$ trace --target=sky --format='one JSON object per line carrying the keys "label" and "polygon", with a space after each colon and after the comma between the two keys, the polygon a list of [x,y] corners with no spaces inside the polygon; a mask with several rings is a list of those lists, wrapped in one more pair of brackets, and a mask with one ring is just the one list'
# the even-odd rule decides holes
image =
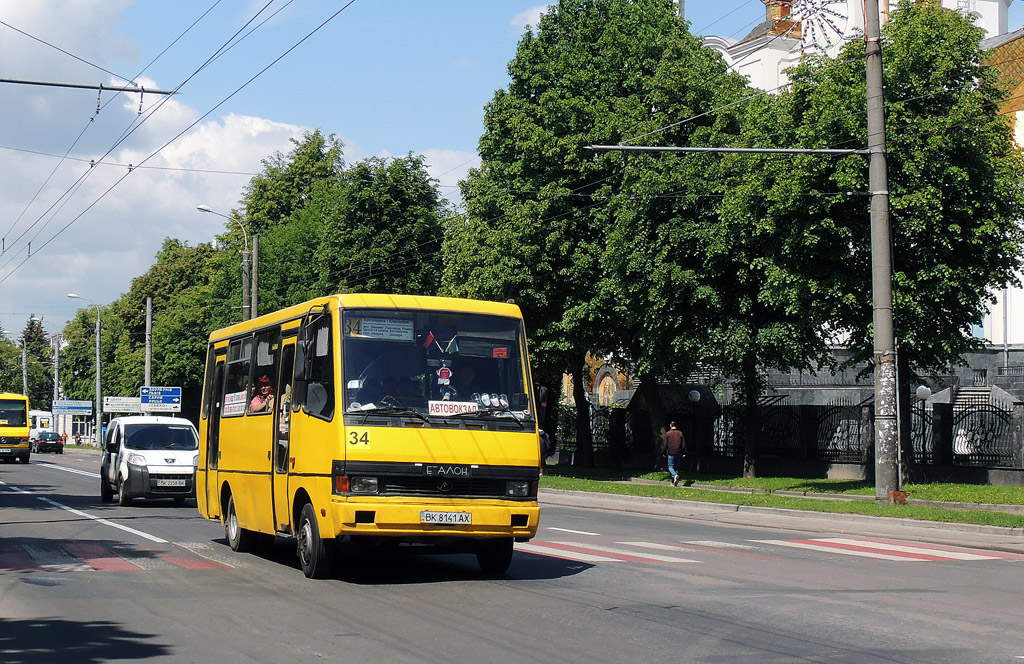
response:
{"label": "sky", "polygon": [[[508,82],[507,67],[528,24],[535,25],[546,4],[519,0],[234,0],[0,0],[0,79],[112,86],[131,80],[149,90],[178,90],[176,95],[135,94],[0,82],[0,238],[0,328],[18,336],[31,315],[42,318],[47,333],[58,333],[79,307],[112,303],[151,265],[165,237],[196,244],[210,241],[225,230],[225,218],[196,210],[199,204],[225,215],[238,206],[245,187],[269,156],[291,151],[291,140],[317,128],[342,140],[347,164],[373,156],[423,155],[443,194],[457,200],[457,184],[478,161],[475,148],[482,132],[484,107]],[[693,33],[740,38],[766,17],[762,0],[689,0],[684,7]],[[1024,6],[1011,6],[1010,31],[1024,24]]]}

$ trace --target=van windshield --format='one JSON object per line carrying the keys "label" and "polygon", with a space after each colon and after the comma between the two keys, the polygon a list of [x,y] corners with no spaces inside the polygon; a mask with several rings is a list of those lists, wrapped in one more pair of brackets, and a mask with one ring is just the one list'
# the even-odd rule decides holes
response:
{"label": "van windshield", "polygon": [[124,444],[128,447],[139,450],[198,450],[198,440],[194,428],[189,425],[165,424],[129,424],[124,427],[125,434]]}

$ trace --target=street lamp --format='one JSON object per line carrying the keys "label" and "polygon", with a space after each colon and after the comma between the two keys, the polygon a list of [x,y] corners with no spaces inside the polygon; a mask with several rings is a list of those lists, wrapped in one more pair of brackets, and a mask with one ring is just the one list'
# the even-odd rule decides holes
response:
{"label": "street lamp", "polygon": [[95,327],[95,365],[96,383],[95,390],[96,394],[95,417],[95,434],[98,446],[102,447],[102,394],[101,371],[101,327],[100,308],[99,304],[92,300],[74,293],[68,293],[66,297],[76,299],[81,299],[91,303],[96,306],[97,313]]}
{"label": "street lamp", "polygon": [[250,273],[250,252],[248,246],[247,232],[241,221],[236,218],[217,212],[205,204],[197,205],[198,210],[225,218],[238,224],[243,233],[243,245],[241,269],[242,269],[242,296],[243,300],[242,311],[243,320],[249,320],[251,316]]}

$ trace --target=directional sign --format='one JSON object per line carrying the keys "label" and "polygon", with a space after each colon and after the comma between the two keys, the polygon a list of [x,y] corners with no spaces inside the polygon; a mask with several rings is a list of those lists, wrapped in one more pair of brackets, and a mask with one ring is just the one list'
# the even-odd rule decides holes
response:
{"label": "directional sign", "polygon": [[140,387],[140,401],[142,410],[148,412],[180,412],[181,408],[181,387],[165,387],[149,386],[151,387]]}
{"label": "directional sign", "polygon": [[130,397],[106,396],[104,399],[104,412],[111,412],[141,413],[142,409],[141,402],[139,397]]}
{"label": "directional sign", "polygon": [[93,411],[93,405],[91,401],[79,400],[53,400],[51,411],[55,414],[86,415],[91,415]]}

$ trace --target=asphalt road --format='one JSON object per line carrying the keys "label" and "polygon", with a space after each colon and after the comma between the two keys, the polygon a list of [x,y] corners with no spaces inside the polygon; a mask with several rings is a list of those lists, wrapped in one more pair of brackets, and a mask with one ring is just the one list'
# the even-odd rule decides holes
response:
{"label": "asphalt road", "polygon": [[545,491],[541,530],[533,543],[518,545],[509,574],[498,580],[482,578],[472,556],[352,553],[340,559],[333,579],[305,580],[295,561],[293,542],[280,538],[262,554],[234,554],[225,544],[221,527],[200,518],[194,504],[139,500],[130,508],[99,502],[98,454],[70,451],[64,455],[34,455],[30,465],[0,463],[0,661],[12,664],[58,662],[275,662],[292,661],[433,662],[1020,662],[1024,656],[1020,620],[1024,590],[1024,549],[1020,535],[997,530],[925,527],[886,520],[796,516],[786,513]]}

